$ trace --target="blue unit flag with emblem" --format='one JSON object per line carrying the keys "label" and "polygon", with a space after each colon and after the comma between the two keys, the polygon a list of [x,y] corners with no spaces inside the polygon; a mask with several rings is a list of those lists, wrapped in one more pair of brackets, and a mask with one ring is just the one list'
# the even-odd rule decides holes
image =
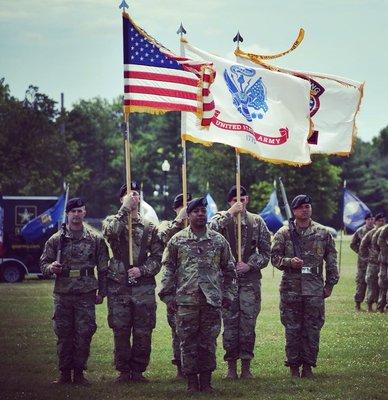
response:
{"label": "blue unit flag with emblem", "polygon": [[65,207],[66,199],[66,193],[60,196],[55,205],[23,226],[21,233],[24,239],[28,242],[33,242],[39,239],[45,235],[51,230],[62,220]]}
{"label": "blue unit flag with emblem", "polygon": [[207,203],[207,219],[208,221],[217,213],[218,209],[216,204],[210,193],[207,193],[206,197]]}
{"label": "blue unit flag with emblem", "polygon": [[272,233],[276,233],[283,225],[284,220],[280,210],[277,197],[276,190],[271,193],[268,203],[260,213],[259,215],[263,218],[268,228]]}
{"label": "blue unit flag with emblem", "polygon": [[343,209],[343,221],[345,228],[353,232],[357,230],[361,226],[365,223],[365,216],[370,213],[370,209],[355,195],[350,191],[345,188],[344,190]]}

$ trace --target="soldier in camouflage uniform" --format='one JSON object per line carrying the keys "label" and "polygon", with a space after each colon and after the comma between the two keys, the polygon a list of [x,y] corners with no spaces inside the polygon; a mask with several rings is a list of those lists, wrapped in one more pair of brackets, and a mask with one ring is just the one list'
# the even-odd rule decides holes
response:
{"label": "soldier in camouflage uniform", "polygon": [[[53,319],[54,331],[58,338],[57,345],[57,351],[59,362],[60,377],[52,383],[62,384],[71,382],[71,372],[74,371],[73,382],[79,384],[89,384],[83,374],[89,356],[91,339],[96,330],[95,313],[95,304],[101,304],[106,293],[106,276],[108,260],[108,249],[102,236],[84,225],[83,221],[86,214],[85,206],[82,200],[78,198],[68,200],[66,211],[68,223],[65,237],[60,240],[61,232],[55,233],[46,243],[40,262],[41,270],[44,276],[55,276],[54,295],[54,314]],[[60,260],[56,261],[59,248],[61,248],[61,255]],[[97,266],[98,281],[95,277],[94,270]]]}
{"label": "soldier in camouflage uniform", "polygon": [[[179,194],[174,198],[173,207],[177,217],[172,221],[163,221],[158,228],[158,232],[160,239],[163,243],[164,247],[166,247],[168,242],[172,237],[175,234],[184,228],[184,222],[187,217],[186,211],[186,207],[183,207],[183,194]],[[177,378],[183,378],[181,367],[181,363],[180,342],[176,330],[176,311],[169,308],[167,310],[167,320],[171,329],[173,354],[172,364],[177,366]],[[188,202],[192,199],[190,194],[188,193],[187,198]]]}
{"label": "soldier in camouflage uniform", "polygon": [[378,255],[379,269],[378,281],[379,287],[378,310],[383,313],[385,310],[387,305],[388,279],[388,225],[385,225],[382,229],[378,238],[379,256]]}
{"label": "soldier in camouflage uniform", "polygon": [[175,234],[169,242],[164,252],[162,263],[165,268],[159,295],[169,309],[176,310],[177,330],[181,345],[181,354],[182,368],[188,379],[188,391],[212,391],[211,382],[211,376],[216,367],[216,340],[221,330],[221,306],[228,308],[231,304],[236,293],[236,289],[234,260],[227,242],[220,234],[206,227],[206,198],[198,198],[192,200],[188,205],[187,210],[190,226]]}
{"label": "soldier in camouflage uniform", "polygon": [[251,360],[254,356],[255,333],[256,321],[261,308],[261,270],[268,265],[270,254],[270,234],[264,221],[259,215],[250,213],[246,209],[249,199],[246,189],[241,185],[241,202],[237,202],[235,185],[230,190],[227,197],[230,207],[228,211],[221,211],[214,216],[209,223],[209,227],[222,234],[229,242],[235,259],[238,259],[236,252],[237,234],[237,225],[236,220],[237,214],[241,212],[242,250],[242,261],[236,264],[238,279],[238,295],[235,302],[229,310],[223,310],[223,321],[224,325],[223,344],[225,352],[224,360],[228,362],[228,372],[226,378],[231,379],[237,379],[237,360],[241,358],[241,378],[252,378],[250,367]]}
{"label": "soldier in camouflage uniform", "polygon": [[365,300],[366,287],[366,283],[365,278],[367,267],[367,259],[360,256],[359,251],[360,246],[362,238],[374,227],[374,216],[370,213],[365,214],[365,224],[356,231],[353,236],[350,244],[350,248],[356,253],[358,254],[357,268],[356,281],[356,292],[354,297],[355,303],[355,309],[360,312],[361,309],[361,303]]}
{"label": "soldier in camouflage uniform", "polygon": [[[141,217],[138,209],[140,200],[138,184],[132,181],[131,190],[127,195],[127,188],[124,184],[120,190],[120,200],[122,204],[117,214],[109,216],[103,221],[103,233],[111,248],[113,256],[109,262],[107,278],[108,312],[108,323],[114,334],[114,355],[115,367],[119,372],[116,382],[122,382],[136,381],[141,382],[148,382],[143,373],[149,364],[151,349],[151,336],[156,323],[155,276],[159,271],[161,267],[162,244],[157,235],[157,229],[152,223]],[[132,219],[133,266],[129,265],[129,255],[128,218],[131,212]]]}
{"label": "soldier in camouflage uniform", "polygon": [[361,241],[359,253],[362,257],[368,260],[367,266],[366,277],[367,292],[366,294],[368,309],[369,313],[374,311],[373,306],[378,300],[379,289],[378,282],[379,265],[378,260],[379,250],[377,246],[380,229],[385,223],[385,218],[384,214],[380,213],[375,215],[375,227],[367,233]]}
{"label": "soldier in camouflage uniform", "polygon": [[[296,378],[309,378],[313,376],[312,369],[316,364],[319,347],[320,331],[324,324],[325,318],[325,310],[324,299],[330,296],[334,285],[338,282],[339,278],[337,267],[337,254],[333,238],[325,227],[311,220],[311,197],[304,195],[298,195],[292,202],[291,206],[293,210],[301,258],[295,256],[289,228],[284,226],[275,234],[272,247],[271,260],[273,265],[284,273],[280,286],[280,311],[281,321],[285,328],[286,344],[286,366],[290,367],[291,377]],[[324,260],[326,269],[326,281],[323,280],[323,264]],[[300,368],[301,364],[303,367],[300,375]]]}

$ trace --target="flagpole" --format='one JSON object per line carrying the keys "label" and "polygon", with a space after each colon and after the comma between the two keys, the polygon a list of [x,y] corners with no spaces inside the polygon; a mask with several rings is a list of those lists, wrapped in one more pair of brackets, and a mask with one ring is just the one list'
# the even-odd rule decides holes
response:
{"label": "flagpole", "polygon": [[[186,141],[183,136],[186,131],[186,120],[184,116],[184,111],[181,111],[181,134],[182,156],[182,164],[181,168],[182,176],[182,185],[183,203],[183,207],[187,207],[187,162]],[[181,21],[180,26],[177,31],[177,34],[180,35],[180,56],[183,57],[185,56],[184,40],[183,35],[187,33]],[[187,227],[187,218],[184,221],[184,226]]]}
{"label": "flagpole", "polygon": [[[236,186],[237,202],[241,202],[241,179],[240,158],[240,154],[238,148],[235,148],[236,160]],[[241,228],[241,213],[237,213],[237,252],[238,262],[242,262],[242,257]],[[243,38],[238,30],[237,35],[233,38],[233,42],[236,42],[236,51],[239,50],[239,42],[243,42]]]}
{"label": "flagpole", "polygon": [[69,193],[69,184],[66,184],[65,200],[64,207],[61,224],[61,231],[59,244],[57,254],[56,261],[61,264],[62,251],[65,238],[66,230],[66,206],[68,201]]}
{"label": "flagpole", "polygon": [[[125,138],[124,142],[125,154],[125,160],[126,178],[127,194],[129,194],[131,190],[131,179],[130,156],[130,145],[129,136],[130,132],[129,127],[129,113],[124,113],[126,131],[125,129]],[[127,221],[128,225],[128,247],[129,263],[129,267],[132,268],[133,266],[133,256],[132,223],[132,211],[130,210]]]}
{"label": "flagpole", "polygon": [[338,265],[339,273],[341,272],[342,254],[342,248],[343,234],[345,230],[344,215],[344,194],[346,187],[346,181],[345,179],[343,183],[342,198],[342,227],[340,236],[339,255]]}
{"label": "flagpole", "polygon": [[[236,158],[236,186],[237,202],[241,202],[241,184],[240,163],[240,154],[237,148],[235,148]],[[242,262],[241,247],[241,213],[237,213],[237,250],[238,262]]]}

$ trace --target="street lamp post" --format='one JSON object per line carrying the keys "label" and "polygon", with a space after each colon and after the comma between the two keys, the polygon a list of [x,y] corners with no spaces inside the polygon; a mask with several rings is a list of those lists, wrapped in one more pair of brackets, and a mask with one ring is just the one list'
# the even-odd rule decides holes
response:
{"label": "street lamp post", "polygon": [[167,217],[168,211],[167,213],[168,207],[168,197],[169,193],[168,192],[167,177],[168,173],[170,170],[170,163],[167,161],[169,160],[164,160],[162,164],[162,169],[164,177],[163,187],[163,191],[162,191],[164,199],[164,219],[167,219]]}

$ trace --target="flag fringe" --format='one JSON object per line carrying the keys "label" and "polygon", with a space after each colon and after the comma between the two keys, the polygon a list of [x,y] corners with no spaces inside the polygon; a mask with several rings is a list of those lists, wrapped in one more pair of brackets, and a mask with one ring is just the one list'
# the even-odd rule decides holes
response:
{"label": "flag fringe", "polygon": [[[294,162],[290,161],[273,159],[260,156],[258,154],[239,148],[235,148],[239,153],[243,154],[247,154],[253,157],[262,161],[274,164],[281,165],[279,164],[300,167],[311,164],[311,159],[309,162],[303,163]],[[215,142],[210,142],[203,140],[197,138],[187,133],[181,133],[181,139],[202,145],[208,147],[212,146]]]}

